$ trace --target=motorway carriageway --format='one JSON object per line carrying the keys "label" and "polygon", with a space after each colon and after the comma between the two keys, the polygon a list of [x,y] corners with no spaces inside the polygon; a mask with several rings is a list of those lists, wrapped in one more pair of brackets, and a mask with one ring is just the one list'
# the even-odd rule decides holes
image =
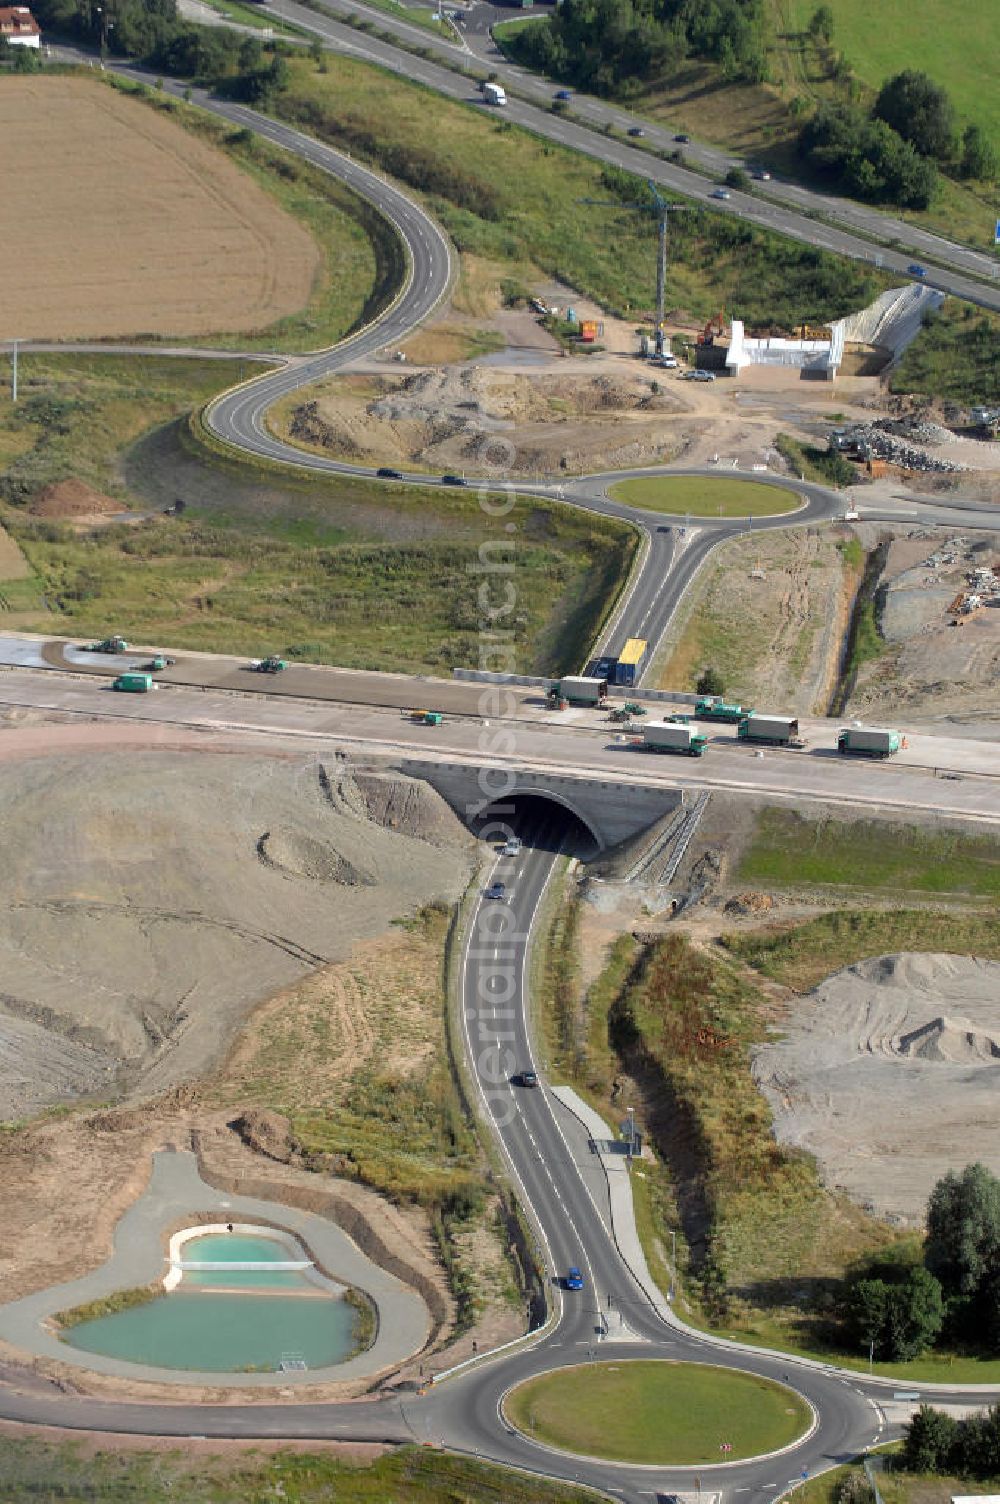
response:
{"label": "motorway carriageway", "polygon": [[[652,787],[725,790],[790,801],[815,800],[886,811],[921,811],[1000,824],[1000,783],[991,777],[948,772],[935,777],[934,768],[842,758],[830,744],[803,752],[768,749],[763,758],[719,728],[713,729],[714,742],[702,759],[643,754],[616,739],[619,733],[605,723],[589,727],[540,716],[538,722],[515,722],[516,751],[499,759],[486,751],[493,728],[484,730],[479,716],[448,717],[437,728],[416,724],[393,709],[355,704],[349,706],[167,686],[154,694],[115,694],[106,683],[13,667],[0,673],[0,705],[44,710],[133,726],[143,741],[166,726],[191,728],[253,741],[261,735],[272,744],[286,738],[323,749],[341,748],[355,759],[383,758],[393,763],[429,761],[479,768],[486,762],[521,772],[541,772]],[[993,743],[927,738],[935,756],[998,760],[1000,749]]]}

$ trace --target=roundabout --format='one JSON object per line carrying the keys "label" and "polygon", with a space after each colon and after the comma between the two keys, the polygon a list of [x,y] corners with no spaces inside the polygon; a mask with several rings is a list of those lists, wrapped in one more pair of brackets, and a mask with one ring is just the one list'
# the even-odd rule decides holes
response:
{"label": "roundabout", "polygon": [[504,1397],[502,1411],[508,1422],[532,1441],[563,1451],[641,1466],[672,1467],[704,1466],[774,1455],[800,1442],[815,1423],[814,1411],[794,1390],[757,1374],[699,1363],[641,1359],[595,1363],[558,1369],[521,1383]]}
{"label": "roundabout", "polygon": [[800,511],[804,503],[803,498],[793,491],[735,476],[675,476],[661,474],[645,477],[633,477],[613,483],[607,489],[611,498],[641,510],[692,518],[715,519],[780,516]]}

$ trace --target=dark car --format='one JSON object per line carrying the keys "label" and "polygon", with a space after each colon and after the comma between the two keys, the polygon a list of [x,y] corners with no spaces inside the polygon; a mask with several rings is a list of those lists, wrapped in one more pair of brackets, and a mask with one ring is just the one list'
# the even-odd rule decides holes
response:
{"label": "dark car", "polygon": [[913,277],[921,279],[925,278],[927,274],[927,268],[918,263],[911,263],[907,268],[908,273]]}
{"label": "dark car", "polygon": [[466,482],[465,478],[451,473],[442,475],[441,484],[452,486],[465,486]]}
{"label": "dark car", "polygon": [[506,895],[506,885],[500,881],[494,881],[489,885],[485,891],[485,898],[492,900],[503,900]]}
{"label": "dark car", "polygon": [[567,1290],[576,1291],[580,1291],[584,1289],[584,1279],[579,1269],[575,1266],[571,1266],[567,1272],[564,1281],[564,1285]]}
{"label": "dark car", "polygon": [[645,133],[643,127],[635,126],[628,129],[627,133],[628,137],[639,138],[643,137]]}
{"label": "dark car", "polygon": [[388,467],[379,467],[376,473],[378,478],[397,480],[401,480],[404,478],[402,473],[395,469]]}
{"label": "dark car", "polygon": [[757,169],[752,172],[753,180],[766,182],[771,180],[771,175],[769,171],[765,169]]}
{"label": "dark car", "polygon": [[674,135],[674,141],[679,143],[686,144],[690,143],[690,136],[685,133],[680,133]]}
{"label": "dark car", "polygon": [[533,1070],[522,1070],[515,1079],[519,1086],[526,1088],[537,1088],[539,1084],[537,1073]]}
{"label": "dark car", "polygon": [[559,89],[554,96],[555,100],[560,101],[569,101],[572,97],[571,91],[564,89]]}

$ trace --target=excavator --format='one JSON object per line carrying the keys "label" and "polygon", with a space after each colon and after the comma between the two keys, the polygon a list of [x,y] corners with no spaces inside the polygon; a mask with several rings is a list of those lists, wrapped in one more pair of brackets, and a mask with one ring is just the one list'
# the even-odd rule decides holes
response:
{"label": "excavator", "polygon": [[716,338],[723,335],[726,327],[725,323],[724,310],[720,308],[717,314],[707,322],[701,335],[697,336],[697,346],[712,346]]}

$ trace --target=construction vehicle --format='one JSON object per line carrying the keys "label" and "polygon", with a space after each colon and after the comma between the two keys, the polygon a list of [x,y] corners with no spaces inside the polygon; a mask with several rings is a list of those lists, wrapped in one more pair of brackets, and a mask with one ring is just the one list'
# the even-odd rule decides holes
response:
{"label": "construction vehicle", "polygon": [[626,701],[623,708],[627,714],[637,717],[645,716],[646,712],[646,708],[641,704],[636,702]]}
{"label": "construction vehicle", "polygon": [[723,335],[726,327],[725,323],[724,310],[720,309],[716,315],[708,320],[702,332],[697,338],[696,342],[698,346],[709,347],[714,345],[715,339]]}
{"label": "construction vehicle", "polygon": [[84,650],[97,653],[118,654],[129,651],[129,644],[122,636],[114,635],[97,642],[87,644]]}
{"label": "construction vehicle", "polygon": [[799,736],[799,724],[797,719],[792,717],[764,715],[750,712],[738,725],[737,736],[739,740],[777,746],[801,748],[806,744]]}
{"label": "construction vehicle", "polygon": [[572,676],[561,679],[550,693],[550,698],[570,704],[596,706],[601,704],[607,697],[607,680],[582,676]]}
{"label": "construction vehicle", "polygon": [[648,644],[644,639],[630,638],[625,644],[615,666],[615,683],[620,686],[633,687],[635,684],[648,649]]}
{"label": "construction vehicle", "polygon": [[627,722],[631,719],[631,713],[627,707],[623,706],[617,706],[610,711],[609,716],[609,721],[613,723],[620,724]]}
{"label": "construction vehicle", "polygon": [[708,742],[707,737],[690,726],[662,721],[648,723],[643,729],[643,738],[637,744],[645,750],[658,753],[668,753],[701,757]]}
{"label": "construction vehicle", "polygon": [[405,717],[417,724],[432,726],[439,726],[442,722],[442,713],[423,709],[415,709],[403,713]]}
{"label": "construction vehicle", "polygon": [[838,751],[843,754],[852,753],[859,755],[877,758],[886,758],[906,746],[906,739],[896,730],[859,727],[851,727],[840,731],[837,742]]}
{"label": "construction vehicle", "polygon": [[112,689],[116,691],[135,693],[143,693],[148,692],[156,688],[155,682],[150,674],[142,672],[126,672],[115,678],[112,684]]}
{"label": "construction vehicle", "polygon": [[258,660],[252,660],[250,666],[254,671],[264,673],[276,673],[284,671],[287,666],[286,661],[276,656],[272,655]]}
{"label": "construction vehicle", "polygon": [[738,703],[729,703],[717,696],[708,696],[697,699],[693,714],[695,719],[705,720],[725,724],[736,724],[754,713],[752,707],[745,707]]}
{"label": "construction vehicle", "polygon": [[159,672],[173,665],[176,660],[170,657],[163,655],[156,655],[144,666],[145,672]]}

